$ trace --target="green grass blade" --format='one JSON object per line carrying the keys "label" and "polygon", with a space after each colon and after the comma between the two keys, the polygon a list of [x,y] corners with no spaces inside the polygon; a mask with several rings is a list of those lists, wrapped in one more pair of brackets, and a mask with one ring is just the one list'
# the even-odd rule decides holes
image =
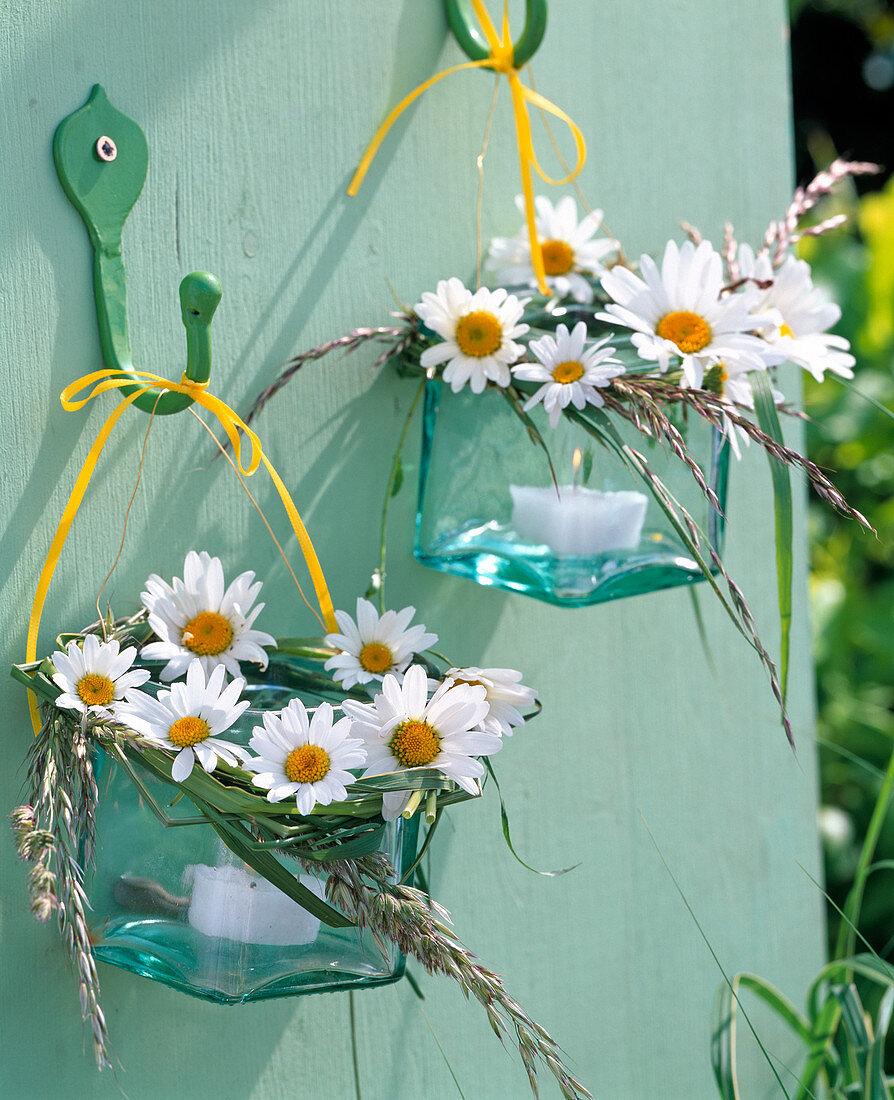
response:
{"label": "green grass blade", "polygon": [[831,996],[838,1000],[841,1007],[841,1021],[843,1029],[843,1052],[849,1068],[851,1081],[863,1081],[865,1074],[866,1057],[873,1040],[866,1026],[862,1004],[853,985],[849,985],[833,989]]}
{"label": "green grass blade", "polygon": [[[774,509],[778,603],[780,620],[780,685],[784,701],[787,695],[792,609],[792,552],[793,530],[791,481],[789,467],[768,453],[774,496]],[[749,375],[754,393],[756,414],[760,428],[777,443],[785,444],[774,400],[771,382],[766,372],[756,371]]]}
{"label": "green grass blade", "polygon": [[119,745],[115,741],[103,742],[103,747],[123,770],[138,791],[140,796],[158,820],[165,828],[183,825],[210,824],[206,817],[194,818],[174,818],[170,817],[148,788],[139,774],[139,770],[132,765]]}
{"label": "green grass blade", "polygon": [[879,1035],[873,1043],[866,1058],[864,1074],[864,1090],[863,1095],[866,1100],[891,1100],[891,1093],[888,1087],[884,1073],[883,1065],[884,1053],[884,1037]]}
{"label": "green grass blade", "polygon": [[696,589],[689,585],[687,589],[696,625],[697,631],[705,660],[707,665],[715,679],[719,679],[719,672],[715,663],[707,635],[705,623]]}
{"label": "green grass blade", "polygon": [[894,988],[889,988],[884,995],[878,1009],[876,1016],[876,1024],[875,1028],[876,1040],[885,1038],[889,1029],[894,1009]]}
{"label": "green grass blade", "polygon": [[881,781],[885,776],[884,770],[877,767],[859,755],[836,743],[827,739],[816,737],[816,743],[820,746],[839,755]]}
{"label": "green grass blade", "polygon": [[448,1070],[455,1086],[462,1100],[465,1100],[465,1095],[461,1087],[458,1079],[440,1041],[431,1024],[431,1023],[420,1002],[418,1006],[423,1016]]}
{"label": "green grass blade", "polygon": [[807,1060],[801,1076],[796,1100],[806,1100],[813,1095],[812,1088],[817,1078],[831,1060],[832,1045],[839,1026],[841,1009],[838,1001],[833,998],[827,998],[818,1014],[814,1017]]}
{"label": "green grass blade", "polygon": [[[26,687],[49,702],[54,702],[61,692],[40,666],[46,662],[37,662],[31,665],[12,665],[11,670],[11,676]],[[28,669],[34,669],[33,673]]]}
{"label": "green grass blade", "polygon": [[353,922],[342,913],[329,905],[301,883],[296,875],[291,874],[269,851],[255,849],[250,843],[251,836],[240,823],[228,821],[215,811],[213,807],[197,803],[200,809],[207,814],[216,832],[231,851],[289,897],[331,927],[353,927]]}
{"label": "green grass blade", "polygon": [[[655,837],[641,812],[640,816],[649,837],[661,861],[701,937],[713,959],[733,997],[735,997],[735,989],[710,941],[700,923],[691,905],[659,846]],[[771,1057],[757,1033],[744,1007],[737,1001],[738,1006],[746,1023],[777,1083],[783,1095],[789,1100],[791,1097],[774,1065]]]}
{"label": "green grass blade", "polygon": [[852,380],[831,373],[826,377],[832,377],[840,384],[845,387],[870,404],[878,411],[884,414],[894,421],[894,412],[871,396],[863,391],[853,384]]}
{"label": "green grass blade", "polygon": [[755,975],[744,973],[735,976],[742,987],[747,988],[766,1003],[805,1043],[809,1042],[810,1036],[810,1023],[781,992],[768,982]]}
{"label": "green grass blade", "polygon": [[845,967],[878,984],[890,988],[894,988],[894,966],[877,956],[867,953],[863,953],[852,957],[834,961],[825,967],[824,971],[827,975],[834,974],[836,968]]}
{"label": "green grass blade", "polygon": [[284,653],[295,656],[323,662],[334,654],[335,650],[325,645],[320,637],[287,637],[276,639],[276,654],[280,655]]}
{"label": "green grass blade", "polygon": [[735,1074],[734,1047],[734,1025],[735,1003],[733,991],[738,976],[733,979],[732,985],[725,984],[720,987],[715,998],[712,1022],[711,1045],[711,1060],[715,1079],[722,1100],[740,1100]]}

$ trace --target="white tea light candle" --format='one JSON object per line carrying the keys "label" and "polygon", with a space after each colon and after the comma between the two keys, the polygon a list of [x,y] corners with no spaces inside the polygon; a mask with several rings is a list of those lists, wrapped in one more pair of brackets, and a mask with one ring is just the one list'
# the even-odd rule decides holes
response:
{"label": "white tea light candle", "polygon": [[556,553],[592,556],[615,550],[633,550],[638,545],[647,507],[647,496],[637,491],[604,491],[574,486],[550,487],[546,488],[510,485],[510,493],[513,501],[512,526],[523,541],[545,544]]}
{"label": "white tea light candle", "polygon": [[[209,937],[224,938],[245,943],[286,946],[311,943],[318,935],[321,921],[263,877],[233,865],[213,866],[199,864],[186,868],[192,875],[192,896],[188,914],[189,925]],[[324,891],[323,884],[313,876],[300,875],[301,883],[322,898]]]}

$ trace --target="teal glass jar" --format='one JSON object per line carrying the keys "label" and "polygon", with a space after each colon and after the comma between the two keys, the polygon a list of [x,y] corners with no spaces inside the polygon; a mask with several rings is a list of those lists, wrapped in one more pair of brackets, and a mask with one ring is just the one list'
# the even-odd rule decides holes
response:
{"label": "teal glass jar", "polygon": [[[529,413],[548,449],[549,460],[501,391],[491,388],[476,396],[468,388],[456,393],[435,379],[426,385],[414,556],[421,564],[490,586],[517,592],[560,606],[583,606],[703,580],[702,570],[649,489],[620,459],[580,427],[563,416],[554,430],[540,404]],[[709,560],[708,545],[720,556],[724,518],[710,506],[689,469],[662,445],[653,443],[617,415],[612,420],[622,439],[639,453],[700,528],[703,556]],[[725,509],[729,444],[698,415],[676,423],[721,507]]]}
{"label": "teal glass jar", "polygon": [[[289,995],[382,985],[398,980],[404,972],[404,957],[390,944],[385,955],[366,930],[329,927],[244,864],[218,838],[210,825],[198,823],[166,828],[141,800],[140,794],[117,763],[99,749],[96,764],[98,789],[96,865],[86,884],[93,915],[91,928],[95,958],[207,1000],[230,1005]],[[253,726],[261,724],[263,711],[280,709],[297,695],[310,707],[324,697],[291,684],[289,659],[273,658],[261,681],[247,685],[252,704],[225,737],[237,744],[248,744]],[[389,859],[398,877],[415,859],[419,817],[384,824],[380,850]],[[141,768],[141,778],[171,818],[198,817],[198,812],[185,796],[172,806],[172,788]],[[301,874],[301,883],[324,897],[325,863],[316,875]],[[284,856],[282,862],[294,874],[300,867]]]}

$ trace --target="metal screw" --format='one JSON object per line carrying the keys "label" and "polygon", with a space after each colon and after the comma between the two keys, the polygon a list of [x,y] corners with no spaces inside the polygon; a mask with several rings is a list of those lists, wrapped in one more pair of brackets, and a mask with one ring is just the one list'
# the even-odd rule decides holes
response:
{"label": "metal screw", "polygon": [[97,141],[95,147],[95,151],[98,158],[105,162],[110,162],[115,160],[118,154],[117,146],[113,140],[107,136],[103,135]]}

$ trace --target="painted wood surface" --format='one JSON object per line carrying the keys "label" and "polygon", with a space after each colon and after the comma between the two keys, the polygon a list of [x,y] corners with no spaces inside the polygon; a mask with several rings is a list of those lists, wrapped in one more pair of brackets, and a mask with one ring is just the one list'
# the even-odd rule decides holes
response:
{"label": "painted wood surface", "polygon": [[[176,289],[183,273],[203,267],[220,277],[225,295],[214,324],[213,390],[241,409],[291,354],[362,324],[382,324],[395,297],[410,304],[439,278],[473,271],[476,167],[493,80],[477,72],[458,74],[431,91],[394,128],[356,201],[343,193],[360,152],[389,107],[436,69],[461,60],[437,0],[181,4],[178,0],[6,1],[1,12],[0,348],[3,475],[0,479],[0,664],[22,659],[27,611],[49,538],[77,470],[112,400],[79,415],[62,412],[56,395],[72,378],[100,366],[86,233],[55,179],[50,144],[54,128],[100,80],[115,103],[143,125],[152,151],[147,185],[124,233],[135,365],[178,378],[185,358]],[[710,1098],[709,1010],[720,975],[647,834],[650,828],[726,969],[759,971],[797,1000],[821,960],[821,899],[797,863],[817,873],[811,683],[805,614],[796,623],[792,709],[800,753],[791,757],[754,656],[702,593],[714,669],[704,660],[686,592],[665,593],[566,612],[423,570],[410,557],[415,442],[391,526],[390,600],[415,604],[448,653],[468,662],[514,665],[541,691],[544,716],[510,743],[500,764],[517,847],[537,866],[581,865],[557,881],[530,876],[505,851],[494,796],[454,812],[439,838],[432,885],[467,943],[508,979],[510,990],[558,1039],[598,1098]],[[791,177],[782,0],[747,3],[562,0],[551,5],[551,28],[533,66],[538,88],[579,120],[590,144],[582,188],[631,251],[659,247],[685,218],[717,240],[726,216],[754,240],[787,200]],[[83,1051],[75,987],[56,935],[27,916],[25,874],[8,840],[1,843],[0,1094],[12,1097],[253,1097],[355,1098],[347,996],[329,995],[221,1009],[105,966],[100,976],[120,1073],[99,1078]],[[372,370],[371,353],[308,367],[258,421],[266,444],[304,512],[340,606],[350,606],[375,564],[378,512],[391,455],[414,385]],[[184,416],[154,423],[122,560],[103,594],[123,613],[150,570],[173,576],[192,545],[268,577],[265,628],[284,635],[312,630],[268,538],[193,421]],[[362,1100],[458,1096],[426,1023],[430,1021],[468,1098],[524,1097],[524,1075],[449,981],[424,979],[425,1013],[406,983],[355,997]],[[136,412],[108,449],[65,551],[44,617],[43,648],[64,626],[89,621],[98,586],[114,559],[148,421]],[[750,453],[732,474],[729,558],[767,638],[775,643],[770,487],[762,456]],[[497,109],[485,170],[484,235],[515,232],[517,172],[505,93]],[[23,694],[0,679],[6,762],[0,781],[0,807],[16,803],[30,733]],[[803,522],[798,523],[797,608],[805,607]],[[267,513],[279,514],[267,486],[258,486]]]}

